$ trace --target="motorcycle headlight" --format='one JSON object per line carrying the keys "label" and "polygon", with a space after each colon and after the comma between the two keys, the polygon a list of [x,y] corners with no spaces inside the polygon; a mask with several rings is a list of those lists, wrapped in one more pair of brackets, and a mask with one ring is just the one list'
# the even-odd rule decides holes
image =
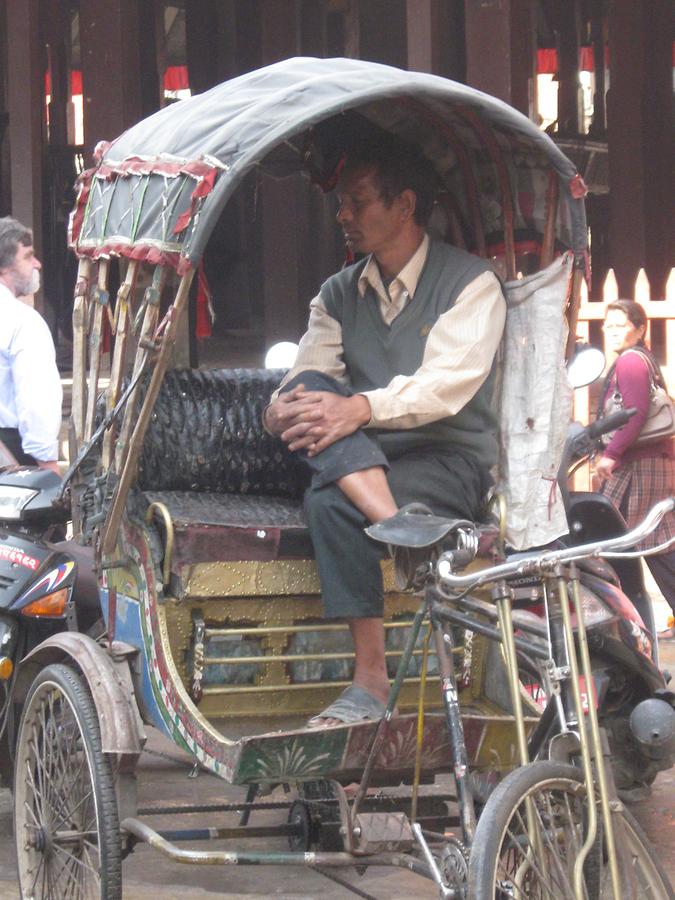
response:
{"label": "motorcycle headlight", "polygon": [[39,492],[28,488],[4,485],[0,485],[0,520],[15,520],[20,519],[22,511],[25,507]]}

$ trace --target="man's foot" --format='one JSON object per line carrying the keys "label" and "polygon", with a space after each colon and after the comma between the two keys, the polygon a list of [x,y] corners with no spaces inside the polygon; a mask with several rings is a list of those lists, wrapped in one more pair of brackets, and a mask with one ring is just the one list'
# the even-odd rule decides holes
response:
{"label": "man's foot", "polygon": [[338,698],[323,711],[309,720],[307,724],[308,728],[320,728],[344,724],[352,724],[364,721],[382,719],[387,705],[364,688],[353,683],[343,691]]}

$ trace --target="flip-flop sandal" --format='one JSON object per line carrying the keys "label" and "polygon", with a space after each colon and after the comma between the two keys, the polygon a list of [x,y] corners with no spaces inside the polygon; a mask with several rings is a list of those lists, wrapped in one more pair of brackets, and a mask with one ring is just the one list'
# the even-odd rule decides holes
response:
{"label": "flip-flop sandal", "polygon": [[327,719],[334,719],[344,724],[350,724],[370,720],[378,720],[382,718],[386,709],[386,704],[380,701],[363,688],[357,685],[352,684],[345,689],[336,700],[320,713],[307,721],[307,727],[311,728],[324,727],[322,720]]}

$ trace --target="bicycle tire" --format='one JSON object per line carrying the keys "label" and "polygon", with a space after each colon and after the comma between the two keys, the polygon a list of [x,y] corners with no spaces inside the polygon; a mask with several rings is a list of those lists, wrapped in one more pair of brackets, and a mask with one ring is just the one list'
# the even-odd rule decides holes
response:
{"label": "bicycle tire", "polygon": [[53,664],[41,671],[33,682],[22,715],[18,734],[14,794],[14,817],[20,896],[40,900],[50,900],[62,896],[96,896],[102,900],[122,900],[122,887],[119,818],[110,758],[102,751],[98,716],[90,693],[81,676],[67,665]]}
{"label": "bicycle tire", "polygon": [[[586,792],[581,771],[575,767],[541,760],[515,770],[505,777],[489,798],[477,826],[469,862],[468,900],[545,900],[574,900],[572,872],[581,845],[587,816]],[[638,896],[647,900],[673,900],[674,895],[667,876],[654,854],[640,827],[626,810],[623,814],[624,844],[619,852],[631,855],[623,860],[631,865]],[[611,883],[602,840],[596,839],[584,869],[584,881],[589,900],[609,900],[612,896]],[[535,817],[534,827],[527,831],[527,807]]]}

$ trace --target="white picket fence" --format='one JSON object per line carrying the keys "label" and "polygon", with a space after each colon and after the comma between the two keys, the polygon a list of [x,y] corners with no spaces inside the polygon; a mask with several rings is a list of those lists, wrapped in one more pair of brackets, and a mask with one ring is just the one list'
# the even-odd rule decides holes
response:
{"label": "white picket fence", "polygon": [[[650,286],[645,270],[641,269],[636,279],[632,298],[642,305],[649,319],[646,338],[649,344],[653,321],[664,320],[665,342],[665,353],[659,361],[671,395],[675,397],[675,269],[672,270],[666,285],[666,296],[662,299],[652,299]],[[614,271],[610,268],[603,286],[603,301],[589,301],[585,284],[582,287],[582,296],[578,319],[577,336],[580,341],[589,342],[592,321],[604,321],[606,304],[618,298],[618,289]],[[599,387],[597,383],[590,388],[575,391],[574,418],[578,421],[585,423],[594,415]],[[574,487],[578,490],[589,490],[591,478],[589,468],[584,466],[575,476]],[[604,349],[604,335],[601,331],[602,350],[605,350],[609,366],[614,355]]]}

